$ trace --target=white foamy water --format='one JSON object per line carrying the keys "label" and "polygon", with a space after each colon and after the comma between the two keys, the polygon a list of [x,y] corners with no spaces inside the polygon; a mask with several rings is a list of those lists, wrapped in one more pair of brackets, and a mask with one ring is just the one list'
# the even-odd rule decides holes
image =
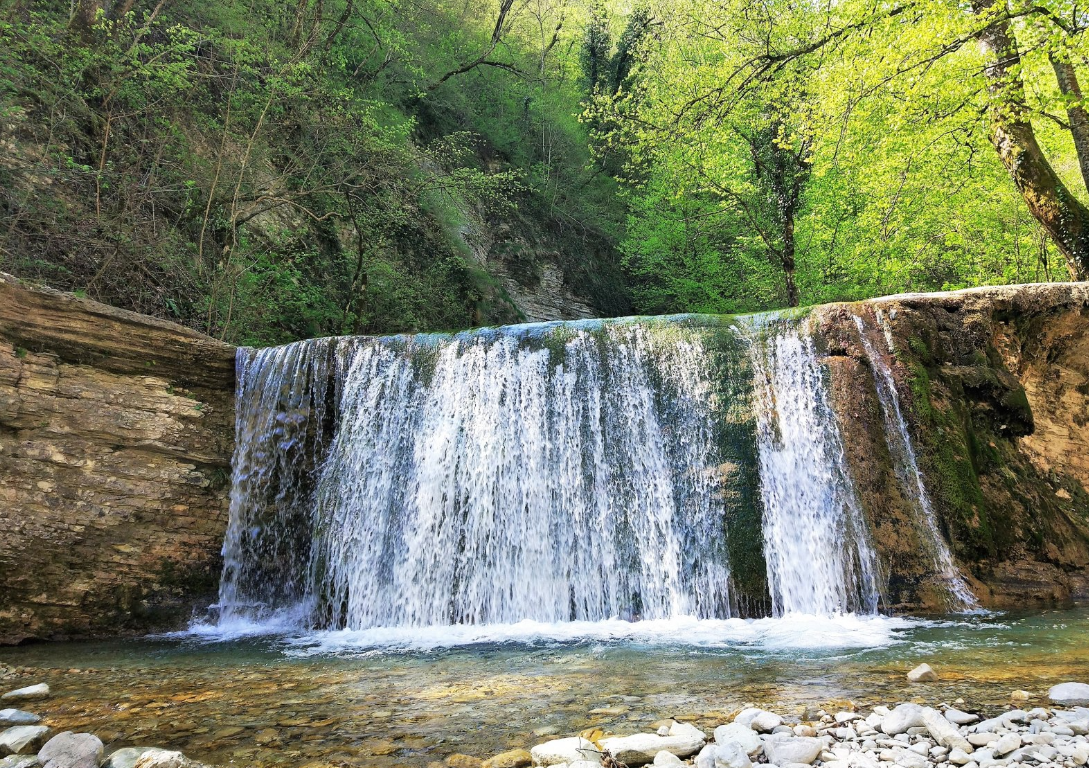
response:
{"label": "white foamy water", "polygon": [[[901,409],[899,393],[890,367],[884,356],[876,351],[869,338],[862,316],[854,315],[854,321],[874,374],[874,383],[882,409],[887,443],[896,466],[897,477],[906,498],[913,503],[916,510],[916,522],[932,563],[933,571],[947,589],[949,609],[965,611],[979,610],[979,605],[959,570],[939,529],[936,515],[919,466],[911,437]],[[879,311],[877,318],[888,346],[889,354],[893,352],[892,335],[884,315]]]}
{"label": "white foamy water", "polygon": [[757,402],[756,412],[763,511],[764,550],[774,614],[813,613],[829,616],[852,611],[875,613],[882,593],[877,556],[846,465],[840,432],[827,395],[827,386],[806,321],[772,316],[755,320],[746,333],[750,341]]}

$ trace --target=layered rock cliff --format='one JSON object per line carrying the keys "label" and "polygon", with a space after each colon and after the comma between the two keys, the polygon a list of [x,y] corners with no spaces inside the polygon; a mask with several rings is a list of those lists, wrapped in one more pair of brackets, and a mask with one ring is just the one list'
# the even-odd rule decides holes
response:
{"label": "layered rock cliff", "polygon": [[[3,275],[0,291],[0,642],[116,635],[176,628],[215,597],[227,514],[234,424],[234,348],[172,324],[49,290],[30,289]],[[942,533],[983,604],[1002,608],[1089,599],[1089,284],[1053,284],[981,289],[944,294],[910,295],[816,308],[822,355],[852,474],[887,574],[886,608],[922,612],[940,608],[942,589],[933,580],[909,495],[896,477],[872,367],[876,348],[892,375]],[[873,348],[865,350],[858,319]]]}
{"label": "layered rock cliff", "polygon": [[234,348],[179,326],[54,291],[22,288],[13,278],[0,274],[0,644],[36,639],[106,636],[178,627],[190,617],[193,605],[214,595],[221,567],[219,551],[226,522],[233,429]]}

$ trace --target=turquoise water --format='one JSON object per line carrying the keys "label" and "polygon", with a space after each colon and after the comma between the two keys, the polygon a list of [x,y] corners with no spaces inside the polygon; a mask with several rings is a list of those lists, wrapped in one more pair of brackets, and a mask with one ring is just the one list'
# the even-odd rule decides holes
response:
{"label": "turquoise water", "polygon": [[[595,625],[520,625],[462,630],[258,635],[228,639],[205,630],[176,637],[93,643],[64,643],[0,649],[0,664],[22,668],[3,681],[6,687],[45,680],[57,695],[35,707],[54,728],[92,730],[113,748],[131,744],[166,746],[212,764],[246,766],[424,766],[456,751],[481,757],[592,728],[624,734],[648,729],[653,721],[668,717],[686,718],[709,730],[749,702],[802,718],[821,707],[869,706],[912,699],[932,703],[965,699],[965,707],[987,711],[1005,706],[1016,688],[1042,696],[1050,684],[1065,680],[1089,681],[1089,608],[929,620],[790,617],[744,622],[607,623]],[[925,660],[941,674],[940,682],[912,685],[904,679],[907,670]]]}

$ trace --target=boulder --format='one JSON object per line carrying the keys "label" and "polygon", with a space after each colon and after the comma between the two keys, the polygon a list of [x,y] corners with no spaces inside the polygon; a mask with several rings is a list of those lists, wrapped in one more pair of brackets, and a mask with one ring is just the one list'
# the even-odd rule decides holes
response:
{"label": "boulder", "polygon": [[561,763],[570,763],[583,760],[595,761],[600,764],[600,753],[593,743],[581,737],[571,737],[552,740],[535,746],[530,750],[533,764],[540,766],[549,766]]}
{"label": "boulder", "polygon": [[812,764],[820,755],[824,747],[825,743],[822,739],[810,737],[790,736],[783,735],[766,739],[764,743],[764,751],[769,762],[778,766],[783,766],[789,763],[797,763]]}
{"label": "boulder", "polygon": [[908,728],[924,726],[921,707],[915,704],[905,703],[898,706],[884,716],[881,725],[881,730],[886,734],[892,736],[907,732]]}
{"label": "boulder", "polygon": [[37,754],[44,768],[99,768],[103,758],[104,748],[102,741],[94,735],[87,733],[62,732],[49,740]]}
{"label": "boulder", "polygon": [[663,736],[647,733],[641,733],[629,736],[603,738],[598,742],[602,749],[606,750],[618,761],[630,766],[644,765],[653,761],[658,752],[663,751],[671,752],[679,757],[686,757],[698,752],[704,744],[703,735],[697,736],[691,734]]}
{"label": "boulder", "polygon": [[1066,682],[1051,687],[1048,692],[1048,697],[1052,703],[1062,706],[1089,706],[1089,684],[1074,682]]}
{"label": "boulder", "polygon": [[41,720],[40,716],[33,713],[16,709],[9,708],[0,710],[0,726],[4,727],[28,725],[37,725]]}
{"label": "boulder", "polygon": [[736,722],[717,727],[714,732],[714,741],[720,745],[732,742],[739,743],[749,756],[754,756],[762,750],[763,742],[757,733],[747,726]]}
{"label": "boulder", "polygon": [[938,680],[938,675],[928,664],[924,663],[908,672],[907,677],[910,682],[930,682]]}
{"label": "boulder", "polygon": [[514,749],[499,754],[482,762],[482,768],[523,768],[532,764],[532,757],[530,753],[523,749]]}
{"label": "boulder", "polygon": [[42,744],[50,729],[44,726],[16,726],[7,729],[0,733],[0,756],[13,755],[21,755],[35,753]]}
{"label": "boulder", "polygon": [[10,691],[0,696],[0,699],[7,701],[23,701],[44,699],[50,697],[50,689],[48,685],[44,683],[33,685]]}

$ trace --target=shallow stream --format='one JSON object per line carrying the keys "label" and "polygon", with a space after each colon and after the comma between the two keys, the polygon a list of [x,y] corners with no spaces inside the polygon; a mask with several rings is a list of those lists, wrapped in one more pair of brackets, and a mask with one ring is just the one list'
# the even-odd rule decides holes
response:
{"label": "shallow stream", "polygon": [[[929,620],[849,617],[710,621],[613,622],[550,625],[526,623],[506,627],[246,635],[258,628],[200,629],[183,636],[97,643],[52,644],[0,649],[0,664],[21,668],[2,683],[7,687],[45,680],[56,695],[35,707],[53,728],[95,731],[111,749],[132,744],[176,748],[195,759],[222,766],[423,766],[456,752],[482,757],[595,727],[621,734],[644,731],[656,720],[674,716],[710,729],[750,701],[793,717],[826,705],[837,708],[914,700],[936,703],[964,698],[966,707],[988,711],[1009,705],[1011,691],[1024,688],[1041,698],[1050,684],[1067,680],[1089,681],[1089,608]],[[942,675],[938,683],[909,684],[904,672],[925,660]]]}

